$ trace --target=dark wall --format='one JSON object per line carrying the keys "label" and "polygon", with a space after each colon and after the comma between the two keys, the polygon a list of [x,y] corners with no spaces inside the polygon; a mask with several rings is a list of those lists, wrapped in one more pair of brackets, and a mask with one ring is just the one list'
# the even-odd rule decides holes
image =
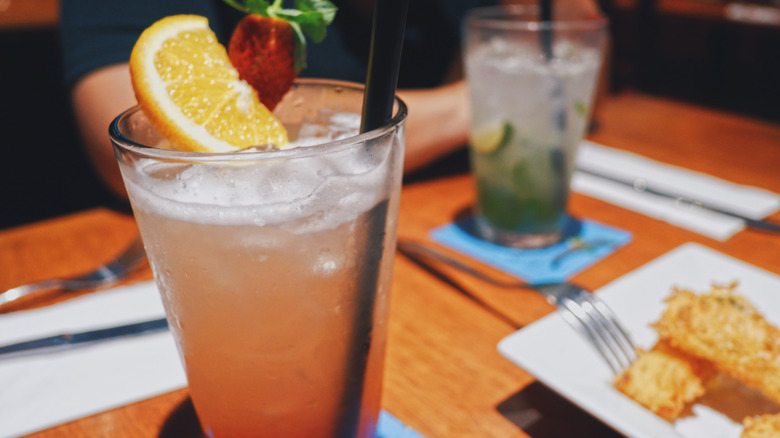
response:
{"label": "dark wall", "polygon": [[0,161],[0,179],[3,183],[0,194],[0,229],[62,215],[100,205],[108,205],[115,201],[97,178],[83,154],[72,118],[67,92],[62,84],[57,34],[55,29],[0,30],[0,147],[3,155]]}
{"label": "dark wall", "polygon": [[780,123],[780,27],[737,22],[709,17],[656,12],[654,0],[641,0],[639,4],[649,3],[648,10],[613,10],[611,16],[613,20],[614,66],[613,77],[615,88],[629,88],[772,122]]}

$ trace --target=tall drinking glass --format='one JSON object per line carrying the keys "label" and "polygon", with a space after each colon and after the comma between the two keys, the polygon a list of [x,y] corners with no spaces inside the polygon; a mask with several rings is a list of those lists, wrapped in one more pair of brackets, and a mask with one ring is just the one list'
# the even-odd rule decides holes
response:
{"label": "tall drinking glass", "polygon": [[205,433],[210,437],[374,437],[379,412],[388,300],[394,251],[404,144],[405,104],[396,100],[393,120],[385,126],[357,136],[363,95],[363,86],[341,82],[308,80],[298,82],[274,112],[287,127],[291,142],[316,145],[273,151],[248,150],[238,153],[202,154],[153,148],[162,141],[138,107],[119,115],[109,129],[115,152],[188,379],[190,394]]}
{"label": "tall drinking glass", "polygon": [[477,187],[476,230],[486,240],[510,247],[535,248],[557,243],[563,236],[568,219],[566,207],[576,151],[588,123],[607,36],[606,20],[602,15],[560,11],[551,22],[540,22],[536,6],[516,6],[474,9],[466,18],[464,24],[464,61],[472,108],[470,160]]}

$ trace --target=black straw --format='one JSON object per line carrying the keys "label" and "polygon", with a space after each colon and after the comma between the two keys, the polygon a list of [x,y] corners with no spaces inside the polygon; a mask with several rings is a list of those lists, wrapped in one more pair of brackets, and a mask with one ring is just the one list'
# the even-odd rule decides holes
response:
{"label": "black straw", "polygon": [[541,34],[541,39],[542,49],[546,59],[549,60],[553,58],[553,31],[552,27],[553,13],[553,9],[552,0],[540,0],[539,9],[539,19],[542,27]]}
{"label": "black straw", "polygon": [[[363,259],[358,261],[364,266],[357,272],[355,288],[357,292],[353,317],[354,323],[352,335],[349,341],[349,350],[343,379],[344,389],[340,405],[341,419],[337,425],[336,437],[357,437],[360,425],[362,400],[371,344],[374,333],[374,315],[375,299],[380,287],[380,270],[382,269],[384,256],[393,256],[393,254],[385,254],[386,222],[388,211],[388,201],[383,201],[370,210],[367,228],[364,232],[364,239],[358,246]],[[374,347],[381,348],[381,344]]]}
{"label": "black straw", "polygon": [[[363,267],[356,278],[358,295],[355,302],[353,331],[350,343],[344,378],[344,394],[340,404],[343,414],[337,426],[336,437],[356,437],[360,423],[363,389],[361,382],[365,383],[371,341],[374,334],[373,320],[376,294],[378,290],[383,257],[393,255],[384,253],[388,201],[383,201],[371,210],[368,229],[362,233],[366,236],[361,253]],[[391,120],[397,82],[404,31],[409,0],[375,0],[368,68],[363,104],[360,133],[367,132],[385,125]]]}
{"label": "black straw", "polygon": [[[552,115],[556,132],[553,138],[557,138],[560,143],[550,150],[552,166],[559,178],[563,179],[568,167],[563,142],[563,138],[567,125],[567,117],[565,107],[565,100],[562,80],[555,76],[555,72],[551,72],[554,80],[551,96]],[[554,37],[553,24],[553,0],[539,0],[539,17],[541,28],[540,35],[543,54],[547,62],[551,62],[553,58],[553,41]],[[568,191],[567,185],[561,184],[558,188],[556,199],[567,199]]]}
{"label": "black straw", "polygon": [[373,23],[365,92],[362,112],[361,133],[370,131],[386,124],[392,117],[392,113],[400,63],[402,45],[409,0],[375,0]]}

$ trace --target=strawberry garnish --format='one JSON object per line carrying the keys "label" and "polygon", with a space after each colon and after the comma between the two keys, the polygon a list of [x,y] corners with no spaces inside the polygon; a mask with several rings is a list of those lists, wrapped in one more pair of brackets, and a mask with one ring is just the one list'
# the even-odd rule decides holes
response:
{"label": "strawberry garnish", "polygon": [[243,80],[249,83],[257,92],[262,103],[270,109],[274,108],[291,87],[296,77],[305,66],[306,52],[306,36],[316,43],[323,40],[326,34],[326,28],[333,20],[337,9],[329,0],[295,0],[295,8],[282,8],[282,0],[274,0],[273,4],[265,0],[225,0],[229,5],[249,14],[240,21],[233,33],[228,48],[229,58]]}

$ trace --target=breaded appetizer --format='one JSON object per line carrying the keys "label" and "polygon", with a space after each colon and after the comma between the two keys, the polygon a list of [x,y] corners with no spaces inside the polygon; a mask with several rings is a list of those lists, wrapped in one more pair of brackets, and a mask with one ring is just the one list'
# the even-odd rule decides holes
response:
{"label": "breaded appetizer", "polygon": [[638,359],[628,368],[616,378],[615,385],[617,389],[652,411],[659,416],[669,421],[673,421],[678,418],[686,406],[701,396],[705,393],[705,382],[714,372],[711,366],[705,361],[700,360],[675,349],[663,342],[659,342],[649,351],[639,351]]}
{"label": "breaded appetizer", "polygon": [[769,323],[750,302],[735,292],[735,284],[724,286],[713,286],[708,294],[696,294],[687,290],[676,289],[667,300],[667,308],[654,326],[661,339],[676,349],[710,362],[721,372],[761,391],[776,403],[780,403],[780,330]]}
{"label": "breaded appetizer", "polygon": [[769,414],[744,418],[743,423],[744,427],[739,438],[775,438],[780,437],[780,414]]}

